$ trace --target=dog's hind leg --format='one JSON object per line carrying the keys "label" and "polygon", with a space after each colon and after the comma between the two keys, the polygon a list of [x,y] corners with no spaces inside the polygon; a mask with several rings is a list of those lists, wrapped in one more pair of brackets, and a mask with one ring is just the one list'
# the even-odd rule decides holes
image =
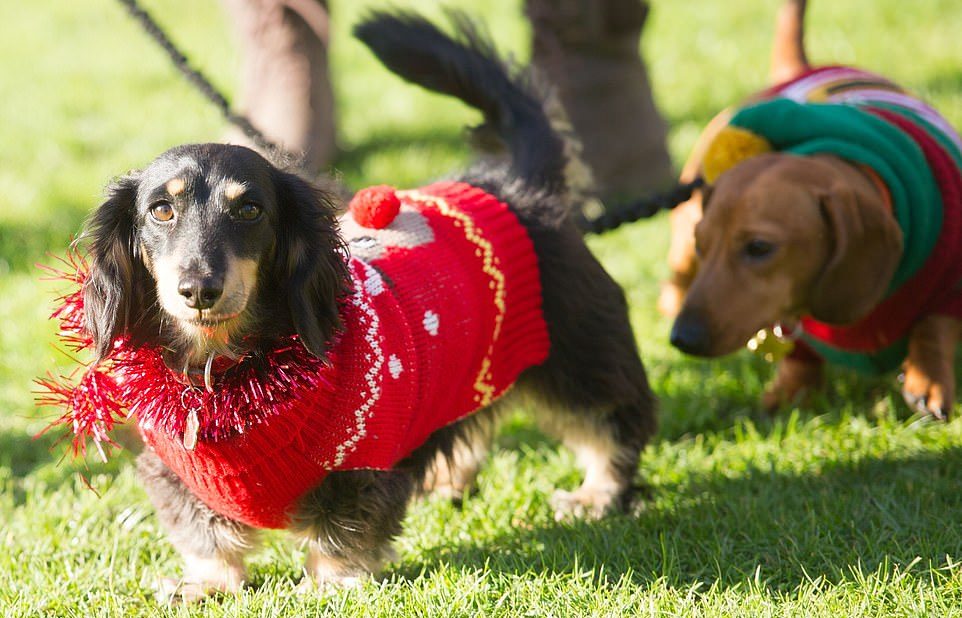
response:
{"label": "dog's hind leg", "polygon": [[566,231],[560,238],[538,237],[542,262],[543,307],[551,341],[550,357],[542,365],[528,370],[519,382],[524,394],[535,400],[539,423],[573,450],[585,472],[583,484],[572,492],[557,492],[554,501],[558,518],[570,515],[598,517],[610,511],[627,509],[636,495],[635,475],[641,451],[656,430],[655,401],[636,347],[623,293],[581,242]]}
{"label": "dog's hind leg", "polygon": [[475,482],[481,467],[486,459],[493,440],[497,423],[497,404],[491,407],[477,412],[471,416],[434,434],[426,447],[427,452],[436,451],[433,462],[426,466],[418,466],[419,457],[412,458],[415,469],[424,468],[424,479],[421,485],[422,492],[430,492],[445,497],[458,504],[476,488]]}
{"label": "dog's hind leg", "polygon": [[355,470],[330,473],[322,484],[303,497],[293,515],[291,530],[308,542],[308,554],[305,566],[305,577],[299,589],[303,592],[325,586],[349,587],[359,585],[366,578],[378,572],[394,555],[390,542],[400,533],[407,504],[415,488],[415,476],[406,470],[379,471],[371,470]]}
{"label": "dog's hind leg", "polygon": [[636,402],[614,407],[605,412],[569,410],[554,414],[548,422],[540,424],[546,431],[557,436],[573,451],[584,474],[583,483],[573,491],[556,490],[551,501],[557,520],[573,517],[597,519],[611,512],[629,510],[638,496],[639,485],[634,482],[639,456],[653,428],[647,425],[646,418],[650,415],[651,401],[643,399]]}
{"label": "dog's hind leg", "polygon": [[139,455],[137,461],[138,474],[171,542],[184,559],[185,566],[183,579],[163,578],[158,583],[158,597],[165,602],[195,602],[213,593],[241,591],[246,579],[244,556],[254,545],[256,534],[253,528],[217,514],[191,493],[174,473],[165,466],[156,454],[148,450]]}

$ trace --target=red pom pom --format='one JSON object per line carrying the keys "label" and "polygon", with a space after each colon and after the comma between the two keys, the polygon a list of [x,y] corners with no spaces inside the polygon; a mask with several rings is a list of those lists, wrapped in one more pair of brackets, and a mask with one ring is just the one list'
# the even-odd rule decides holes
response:
{"label": "red pom pom", "polygon": [[375,229],[382,229],[390,225],[400,210],[400,201],[393,187],[386,185],[379,185],[366,188],[356,193],[349,206],[350,211],[355,221],[363,227]]}

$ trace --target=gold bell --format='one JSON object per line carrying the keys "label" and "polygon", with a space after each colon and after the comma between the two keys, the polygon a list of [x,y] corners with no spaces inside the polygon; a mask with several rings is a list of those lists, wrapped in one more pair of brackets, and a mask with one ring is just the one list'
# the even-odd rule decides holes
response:
{"label": "gold bell", "polygon": [[761,329],[747,342],[746,347],[752,352],[758,355],[768,362],[778,362],[791,353],[795,346],[795,333],[786,333],[782,325],[777,325],[771,328]]}

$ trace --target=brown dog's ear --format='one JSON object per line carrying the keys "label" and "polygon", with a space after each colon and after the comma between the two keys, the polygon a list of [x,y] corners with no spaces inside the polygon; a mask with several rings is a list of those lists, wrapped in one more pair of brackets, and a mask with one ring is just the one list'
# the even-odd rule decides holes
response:
{"label": "brown dog's ear", "polygon": [[275,273],[286,297],[293,326],[307,350],[319,358],[324,358],[327,344],[340,324],[339,301],[349,288],[349,275],[345,259],[346,250],[339,234],[335,207],[327,194],[294,174],[276,171],[274,180],[280,213]]}
{"label": "brown dog's ear", "polygon": [[135,207],[140,174],[135,172],[118,179],[107,188],[107,198],[90,217],[82,238],[89,240],[90,270],[83,288],[85,323],[86,330],[92,338],[97,361],[107,356],[115,339],[128,331],[132,319],[139,320],[144,317],[143,310],[150,301],[146,299],[147,287],[143,285],[149,276],[139,257],[135,223]]}
{"label": "brown dog's ear", "polygon": [[815,282],[810,299],[809,309],[814,319],[833,324],[850,324],[865,316],[882,300],[901,257],[903,245],[901,230],[894,216],[880,197],[856,191],[840,182],[820,198],[820,206],[833,239],[833,250],[822,272]]}
{"label": "brown dog's ear", "polygon": [[701,209],[702,213],[704,213],[709,203],[712,194],[714,190],[714,185],[706,183],[696,190],[700,192],[701,202]]}

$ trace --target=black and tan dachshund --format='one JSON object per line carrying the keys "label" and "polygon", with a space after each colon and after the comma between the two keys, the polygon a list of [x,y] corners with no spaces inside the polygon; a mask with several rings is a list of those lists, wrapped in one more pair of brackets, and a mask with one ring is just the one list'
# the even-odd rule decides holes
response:
{"label": "black and tan dachshund", "polygon": [[[584,483],[573,492],[558,491],[553,502],[559,516],[597,516],[628,507],[637,492],[636,474],[640,453],[655,430],[655,405],[636,346],[623,293],[587,249],[566,205],[563,144],[544,114],[541,102],[521,79],[511,75],[484,37],[461,18],[458,37],[451,38],[418,16],[377,14],[366,19],[354,32],[388,68],[409,81],[459,99],[483,113],[485,124],[501,137],[510,156],[504,163],[480,162],[457,178],[506,202],[531,239],[539,266],[543,313],[551,348],[546,361],[523,372],[508,395],[466,419],[441,429],[391,471],[361,470],[332,473],[299,500],[291,528],[310,543],[306,584],[348,584],[377,571],[390,556],[390,541],[400,532],[407,502],[428,478],[451,481],[456,494],[473,478],[490,424],[507,401],[531,400],[538,422],[575,451],[585,471]],[[207,144],[174,147],[144,169],[119,178],[91,220],[87,231],[93,267],[85,294],[88,329],[103,356],[118,336],[165,349],[165,361],[173,371],[203,372],[203,362],[213,354],[237,358],[295,333],[311,353],[322,358],[341,325],[338,302],[347,294],[344,248],[332,196],[243,147]],[[212,511],[149,448],[139,458],[139,473],[170,539],[186,561],[185,577],[167,591],[189,601],[215,591],[235,591],[245,582],[244,555],[253,544],[255,529]]]}

